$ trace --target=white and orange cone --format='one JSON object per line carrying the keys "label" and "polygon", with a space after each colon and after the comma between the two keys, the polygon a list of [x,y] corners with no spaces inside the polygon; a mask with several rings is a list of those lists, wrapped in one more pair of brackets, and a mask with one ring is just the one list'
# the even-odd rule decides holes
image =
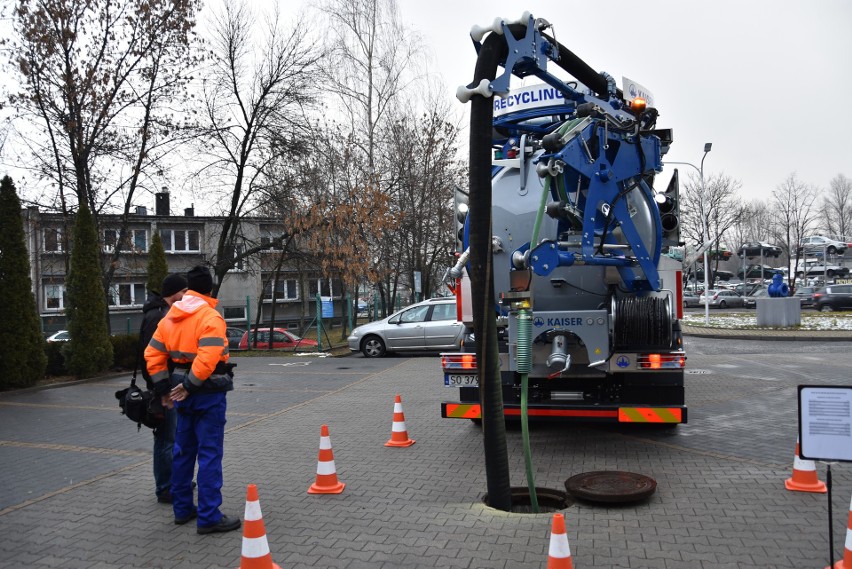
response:
{"label": "white and orange cone", "polygon": [[816,470],[815,462],[811,460],[804,460],[799,457],[799,440],[797,439],[792,477],[785,481],[785,485],[786,489],[793,491],[811,492],[818,493],[826,493],[827,489],[825,484],[819,480]]}
{"label": "white and orange cone", "polygon": [[343,491],[345,484],[338,481],[333,455],[329,432],[327,425],[321,425],[321,434],[315,483],[310,486],[308,490],[308,494],[338,494]]}
{"label": "white and orange cone", "polygon": [[548,557],[547,569],[573,569],[573,565],[565,524],[564,515],[560,513],[556,513],[553,518]]}
{"label": "white and orange cone", "polygon": [[852,502],[851,502],[846,534],[844,554],[842,560],[838,561],[832,566],[826,567],[826,569],[852,569]]}
{"label": "white and orange cone", "polygon": [[395,400],[391,438],[385,444],[385,446],[392,447],[407,447],[412,445],[416,442],[408,437],[400,395],[396,394]]}
{"label": "white and orange cone", "polygon": [[256,484],[248,484],[243,529],[242,549],[240,569],[281,569],[278,565],[273,563],[268,543],[260,506]]}

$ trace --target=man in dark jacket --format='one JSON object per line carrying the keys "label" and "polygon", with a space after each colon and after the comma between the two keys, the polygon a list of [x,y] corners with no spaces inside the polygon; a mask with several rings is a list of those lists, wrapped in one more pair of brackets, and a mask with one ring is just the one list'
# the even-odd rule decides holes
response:
{"label": "man in dark jacket", "polygon": [[[176,412],[172,405],[168,405],[165,410],[166,421],[159,427],[153,430],[154,439],[153,452],[153,468],[158,502],[168,504],[172,502],[170,489],[171,483],[172,463],[176,426]],[[187,280],[180,274],[170,274],[162,281],[161,294],[151,291],[143,308],[143,319],[140,331],[139,349],[143,353],[154,333],[160,320],[164,317],[173,303],[181,299],[187,288]],[[160,396],[168,395],[170,388],[168,380],[154,384],[142,357],[142,374],[149,389],[153,389]]]}

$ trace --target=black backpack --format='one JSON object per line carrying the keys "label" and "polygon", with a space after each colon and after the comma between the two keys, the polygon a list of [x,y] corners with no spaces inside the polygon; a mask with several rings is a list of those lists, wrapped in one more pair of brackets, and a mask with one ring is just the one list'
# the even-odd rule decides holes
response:
{"label": "black backpack", "polygon": [[142,425],[154,429],[164,424],[166,411],[161,402],[160,397],[150,390],[142,390],[136,384],[136,378],[134,373],[130,387],[115,392],[115,396],[119,402],[121,413],[137,424],[139,430]]}

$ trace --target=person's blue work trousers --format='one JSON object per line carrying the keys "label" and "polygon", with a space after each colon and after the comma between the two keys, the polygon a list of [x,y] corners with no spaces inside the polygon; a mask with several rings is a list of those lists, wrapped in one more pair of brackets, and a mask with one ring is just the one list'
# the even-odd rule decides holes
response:
{"label": "person's blue work trousers", "polygon": [[154,441],[153,448],[153,469],[155,481],[155,492],[158,497],[171,489],[173,450],[177,420],[177,414],[175,409],[166,409],[164,424],[153,430]]}
{"label": "person's blue work trousers", "polygon": [[197,456],[198,462],[197,486],[198,492],[198,513],[197,526],[202,527],[216,525],[224,515],[218,510],[222,502],[221,491],[223,483],[222,465],[224,434],[226,419],[226,393],[197,393],[176,404],[178,415],[174,452],[171,490],[175,518],[188,518],[193,509],[192,479]]}

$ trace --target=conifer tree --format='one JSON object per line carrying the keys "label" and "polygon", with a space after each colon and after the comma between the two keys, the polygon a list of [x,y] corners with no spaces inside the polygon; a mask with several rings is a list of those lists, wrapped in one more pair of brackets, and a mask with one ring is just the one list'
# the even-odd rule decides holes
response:
{"label": "conifer tree", "polygon": [[0,233],[0,359],[3,363],[3,371],[0,375],[0,389],[24,387],[32,385],[44,376],[47,361],[43,339],[30,276],[30,269],[21,214],[21,205],[12,180],[9,176],[5,176],[0,183],[0,225],[3,229]]}
{"label": "conifer tree", "polygon": [[77,214],[74,229],[69,272],[66,283],[68,304],[66,312],[71,340],[67,346],[63,346],[67,370],[78,377],[85,377],[106,369],[113,364],[113,349],[109,337],[106,320],[107,308],[99,263],[99,253],[96,229],[92,215],[85,203],[81,203]]}
{"label": "conifer tree", "polygon": [[155,231],[152,237],[150,247],[148,253],[148,260],[147,267],[148,279],[146,285],[148,294],[153,291],[161,293],[161,285],[168,273],[168,266],[163,245],[159,233]]}

